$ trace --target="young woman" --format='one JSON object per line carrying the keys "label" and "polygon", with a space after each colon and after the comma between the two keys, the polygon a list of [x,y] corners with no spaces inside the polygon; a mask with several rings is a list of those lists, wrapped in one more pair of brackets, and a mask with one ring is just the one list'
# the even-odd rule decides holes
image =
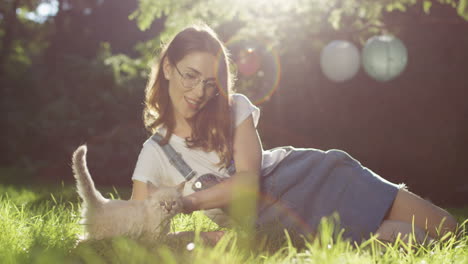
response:
{"label": "young woman", "polygon": [[[153,135],[143,145],[133,176],[133,190],[132,199],[145,199],[147,195],[146,183],[174,185],[186,180],[184,203],[184,209],[187,213],[197,210],[205,210],[206,215],[222,226],[230,220],[221,208],[228,207],[235,194],[237,184],[250,187],[267,199],[261,199],[255,226],[260,227],[279,221],[282,227],[301,233],[313,233],[322,218],[338,211],[341,226],[345,229],[344,237],[359,242],[377,233],[380,239],[392,241],[397,233],[404,235],[411,233],[413,220],[417,239],[422,241],[425,235],[435,238],[440,234],[455,230],[457,222],[449,213],[405,189],[404,184],[396,185],[375,174],[345,152],[338,150],[303,149],[287,147],[264,151],[256,127],[259,117],[259,110],[244,95],[232,93],[233,79],[230,70],[228,51],[212,30],[206,26],[193,26],[180,31],[162,51],[160,58],[153,68],[146,89],[144,116],[145,127]],[[223,232],[204,233],[207,238],[218,239]]]}

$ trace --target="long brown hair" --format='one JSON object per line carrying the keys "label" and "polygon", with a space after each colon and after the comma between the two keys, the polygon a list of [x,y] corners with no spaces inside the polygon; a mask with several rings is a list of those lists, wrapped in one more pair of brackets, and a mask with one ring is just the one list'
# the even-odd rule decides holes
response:
{"label": "long brown hair", "polygon": [[163,144],[167,143],[173,132],[175,124],[173,109],[168,90],[169,81],[163,77],[163,63],[166,58],[171,65],[175,65],[187,55],[193,52],[207,52],[217,57],[216,78],[219,93],[206,104],[189,122],[192,128],[191,138],[186,139],[186,143],[189,148],[199,148],[205,151],[215,151],[220,158],[219,166],[228,167],[232,159],[232,140],[233,124],[230,109],[230,97],[234,80],[230,68],[228,51],[211,28],[205,25],[188,27],[181,31],[162,49],[159,60],[153,65],[145,91],[145,107],[143,113],[144,124],[148,132],[154,134],[160,126],[167,129]]}

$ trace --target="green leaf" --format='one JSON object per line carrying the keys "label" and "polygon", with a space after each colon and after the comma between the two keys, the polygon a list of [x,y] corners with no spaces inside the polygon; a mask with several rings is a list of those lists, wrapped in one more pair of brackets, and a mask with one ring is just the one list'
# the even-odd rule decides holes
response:
{"label": "green leaf", "polygon": [[423,9],[426,14],[429,14],[430,13],[430,9],[432,5],[432,2],[427,0],[425,0],[423,3]]}
{"label": "green leaf", "polygon": [[458,14],[466,20],[468,20],[468,0],[460,0],[458,4],[457,11]]}
{"label": "green leaf", "polygon": [[129,15],[129,19],[134,20],[132,19],[137,19],[137,23],[140,30],[144,31],[148,29],[151,25],[155,19],[159,18],[163,15],[169,13],[170,9],[175,3],[168,1],[141,0],[139,0],[139,4],[138,9]]}
{"label": "green leaf", "polygon": [[335,30],[338,30],[340,26],[341,16],[342,10],[333,10],[328,18],[329,22]]}
{"label": "green leaf", "polygon": [[394,2],[396,3],[392,3],[386,6],[386,10],[387,12],[391,12],[395,10],[399,10],[403,12],[407,10],[406,9],[405,5],[399,2]]}

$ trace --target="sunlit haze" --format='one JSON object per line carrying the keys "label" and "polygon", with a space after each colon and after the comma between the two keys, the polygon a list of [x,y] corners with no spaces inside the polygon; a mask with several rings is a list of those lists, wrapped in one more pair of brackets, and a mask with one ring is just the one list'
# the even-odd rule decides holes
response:
{"label": "sunlit haze", "polygon": [[57,13],[58,9],[58,2],[55,0],[53,1],[48,2],[50,3],[41,3],[34,12],[29,12],[25,14],[25,17],[31,20],[35,21],[39,23],[43,23],[49,16],[53,16]]}

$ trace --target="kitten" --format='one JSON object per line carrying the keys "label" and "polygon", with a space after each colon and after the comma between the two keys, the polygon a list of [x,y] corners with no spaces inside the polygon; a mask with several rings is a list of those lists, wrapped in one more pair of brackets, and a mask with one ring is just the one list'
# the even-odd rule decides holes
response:
{"label": "kitten", "polygon": [[167,234],[169,227],[169,223],[171,218],[182,210],[182,205],[181,198],[185,182],[173,187],[165,186],[156,187],[150,182],[147,183],[148,189],[148,198],[142,201],[130,200],[112,200],[104,198],[100,192],[96,189],[86,164],[86,155],[87,149],[86,145],[82,145],[74,152],[72,160],[72,166],[75,177],[77,181],[77,192],[83,201],[82,206],[82,222],[85,226],[87,240],[97,240],[119,236],[123,236],[146,241],[153,241],[158,238],[161,234]]}

